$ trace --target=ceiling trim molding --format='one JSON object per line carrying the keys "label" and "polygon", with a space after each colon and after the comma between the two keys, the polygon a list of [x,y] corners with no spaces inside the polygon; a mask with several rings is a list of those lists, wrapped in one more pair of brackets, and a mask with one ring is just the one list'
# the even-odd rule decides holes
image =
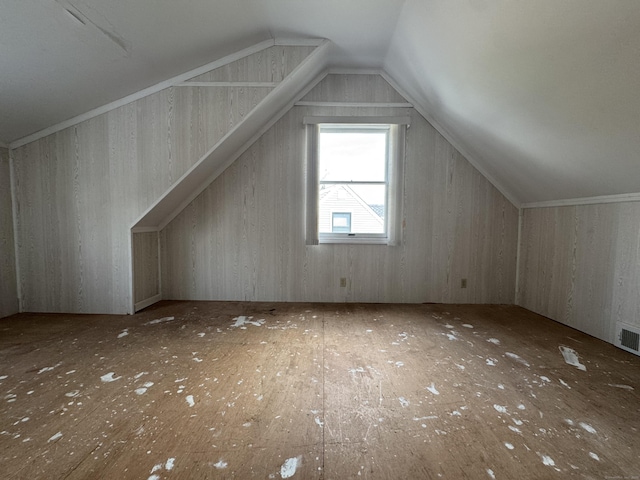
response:
{"label": "ceiling trim molding", "polygon": [[182,74],[159,83],[130,95],[77,116],[32,134],[10,143],[8,148],[15,149],[67,128],[75,125],[135,101],[186,81],[197,76],[228,64],[255,53],[276,45],[285,46],[319,46],[324,39],[270,39],[234,53]]}
{"label": "ceiling trim molding", "polygon": [[511,203],[517,208],[521,208],[522,204],[506,188],[484,169],[478,161],[463,147],[456,141],[454,136],[449,133],[432,115],[404,89],[384,69],[379,74],[408,101],[412,103],[417,112],[428,122],[478,171]]}
{"label": "ceiling trim molding", "polygon": [[592,205],[615,203],[640,202],[640,193],[629,193],[627,194],[607,195],[601,196],[587,197],[568,199],[547,201],[526,203],[522,204],[521,208],[525,209],[542,208],[562,207],[567,206]]}

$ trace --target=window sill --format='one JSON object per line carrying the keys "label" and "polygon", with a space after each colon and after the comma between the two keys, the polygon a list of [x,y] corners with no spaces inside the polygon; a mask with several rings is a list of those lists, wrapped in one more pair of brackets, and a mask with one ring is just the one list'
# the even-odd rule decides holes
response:
{"label": "window sill", "polygon": [[368,236],[364,235],[358,236],[334,235],[328,235],[326,236],[320,235],[318,244],[366,244],[389,245],[389,238],[386,236]]}

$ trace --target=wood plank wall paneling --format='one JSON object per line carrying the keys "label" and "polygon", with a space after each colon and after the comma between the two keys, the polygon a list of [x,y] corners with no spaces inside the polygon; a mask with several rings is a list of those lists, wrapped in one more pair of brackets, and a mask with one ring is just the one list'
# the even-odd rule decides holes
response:
{"label": "wood plank wall paneling", "polygon": [[138,303],[160,294],[160,276],[158,260],[158,232],[139,232],[132,235],[132,243],[134,263],[133,267],[134,273],[134,303]]}
{"label": "wood plank wall paneling", "polygon": [[19,308],[18,302],[14,240],[14,235],[11,184],[10,163],[8,150],[4,148],[0,148],[0,318],[17,313]]}
{"label": "wood plank wall paneling", "polygon": [[[173,299],[315,301],[512,303],[514,296],[518,211],[413,109],[338,107],[295,107],[278,122],[161,232],[163,298]],[[407,115],[413,118],[407,137],[404,239],[400,247],[373,245],[330,245],[306,246],[304,224],[305,130],[301,119],[306,115]],[[351,102],[372,80],[366,76],[350,75],[346,80],[331,79],[345,86],[340,101]],[[346,289],[339,286],[340,276],[349,279]],[[468,278],[468,288],[460,288],[461,278]],[[317,88],[321,91],[329,89],[321,84]]]}
{"label": "wood plank wall paneling", "polygon": [[293,46],[273,46],[237,61],[188,80],[195,82],[280,82],[295,69],[300,62],[310,54],[316,47],[312,46],[307,47]]}
{"label": "wood plank wall paneling", "polygon": [[613,344],[616,320],[640,327],[640,203],[608,204],[526,209],[523,218],[519,288],[517,304]]}
{"label": "wood plank wall paneling", "polygon": [[[269,92],[270,88],[224,87],[172,87],[13,150],[18,213],[17,230],[20,282],[24,310],[36,312],[102,313],[127,313],[132,303],[130,227],[132,223]],[[288,47],[285,54],[303,58],[310,47]],[[287,68],[293,68],[294,61],[286,61]]]}
{"label": "wood plank wall paneling", "polygon": [[330,74],[325,77],[322,82],[306,95],[301,101],[306,102],[342,102],[353,103],[357,102],[362,103],[406,103],[407,101],[379,75]]}

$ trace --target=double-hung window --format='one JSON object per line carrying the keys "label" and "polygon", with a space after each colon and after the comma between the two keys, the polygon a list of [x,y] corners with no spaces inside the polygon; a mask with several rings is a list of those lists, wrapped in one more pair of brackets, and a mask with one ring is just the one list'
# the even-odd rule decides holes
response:
{"label": "double-hung window", "polygon": [[307,117],[304,122],[308,124],[307,217],[307,244],[328,243],[365,243],[394,244],[398,241],[401,219],[402,162],[404,141],[404,129],[409,119],[392,117],[340,118]]}

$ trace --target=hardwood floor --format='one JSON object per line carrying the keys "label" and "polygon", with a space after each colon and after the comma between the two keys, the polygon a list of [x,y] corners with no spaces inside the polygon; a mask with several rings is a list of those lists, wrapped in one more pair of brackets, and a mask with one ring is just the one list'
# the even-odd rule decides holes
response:
{"label": "hardwood floor", "polygon": [[0,470],[4,479],[65,478],[171,479],[178,478],[423,479],[640,478],[640,358],[594,338],[515,306],[246,303],[230,302],[162,302],[134,316],[105,316],[22,314],[0,320]]}

